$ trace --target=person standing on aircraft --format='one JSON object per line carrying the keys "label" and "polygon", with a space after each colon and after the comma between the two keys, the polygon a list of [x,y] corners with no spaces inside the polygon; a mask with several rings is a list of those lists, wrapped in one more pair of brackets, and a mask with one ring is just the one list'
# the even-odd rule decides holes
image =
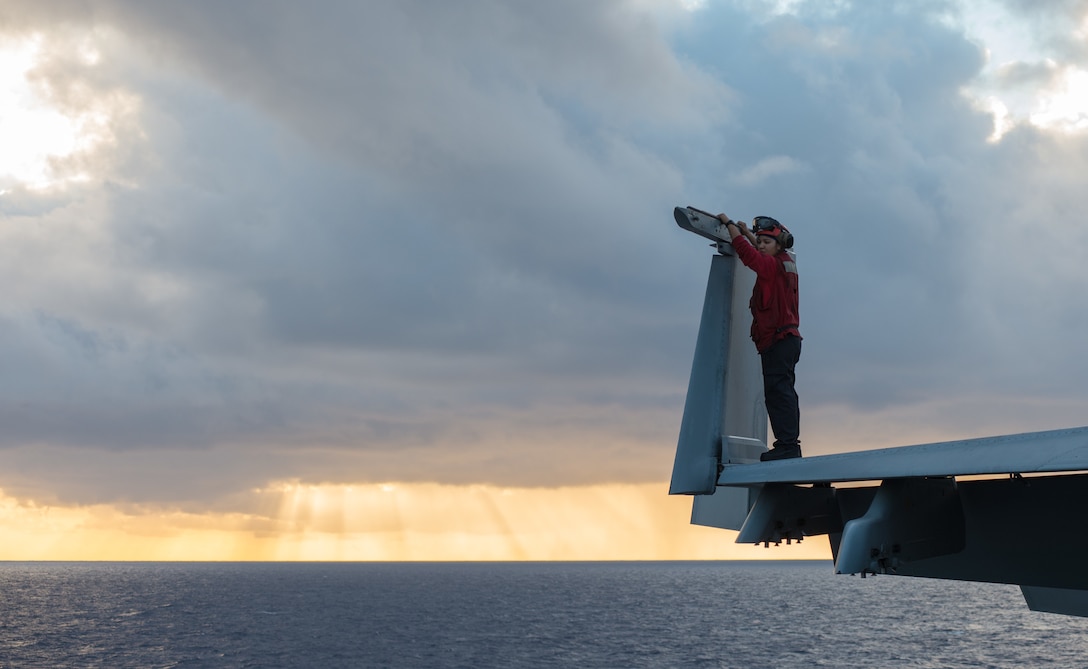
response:
{"label": "person standing on aircraft", "polygon": [[756,281],[750,303],[753,319],[751,335],[762,360],[765,403],[775,440],[773,448],[760,456],[762,461],[801,457],[799,434],[799,407],[795,384],[795,368],[800,356],[802,338],[799,331],[798,275],[795,261],[787,251],[793,244],[793,236],[781,223],[770,217],[758,216],[753,219],[753,231],[743,222],[734,222],[724,213],[717,216],[726,226],[732,245],[741,261],[756,273]]}

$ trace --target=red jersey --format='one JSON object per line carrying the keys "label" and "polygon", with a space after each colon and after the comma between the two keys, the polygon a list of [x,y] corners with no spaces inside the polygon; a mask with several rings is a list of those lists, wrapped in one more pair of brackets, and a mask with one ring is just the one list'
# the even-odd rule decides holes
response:
{"label": "red jersey", "polygon": [[751,335],[757,349],[762,354],[777,341],[789,335],[799,336],[799,297],[797,268],[793,258],[784,250],[771,257],[759,252],[742,234],[732,239],[732,244],[742,262],[756,273],[756,281],[750,303],[753,320],[751,328]]}

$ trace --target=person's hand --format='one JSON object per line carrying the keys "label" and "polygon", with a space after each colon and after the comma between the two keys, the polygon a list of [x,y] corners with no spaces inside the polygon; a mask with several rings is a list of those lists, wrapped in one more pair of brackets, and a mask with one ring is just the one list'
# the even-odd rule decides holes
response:
{"label": "person's hand", "polygon": [[737,222],[736,224],[740,232],[753,246],[756,245],[756,237],[754,233],[749,229],[746,223],[742,222]]}
{"label": "person's hand", "polygon": [[720,213],[717,217],[722,224],[728,224],[733,221],[724,213]]}

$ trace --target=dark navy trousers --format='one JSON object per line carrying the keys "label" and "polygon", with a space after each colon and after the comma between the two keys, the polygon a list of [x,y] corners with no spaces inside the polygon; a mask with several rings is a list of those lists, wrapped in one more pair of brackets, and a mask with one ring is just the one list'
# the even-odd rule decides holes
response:
{"label": "dark navy trousers", "polygon": [[799,359],[801,350],[801,337],[789,335],[773,344],[769,349],[761,354],[764,387],[765,403],[775,440],[773,447],[799,445],[799,409],[798,396],[795,390],[795,367]]}

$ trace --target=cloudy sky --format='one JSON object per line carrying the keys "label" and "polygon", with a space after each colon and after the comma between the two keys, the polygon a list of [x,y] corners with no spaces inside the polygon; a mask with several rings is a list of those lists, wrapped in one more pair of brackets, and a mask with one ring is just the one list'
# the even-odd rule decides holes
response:
{"label": "cloudy sky", "polygon": [[494,559],[723,557],[739,555],[728,533],[686,526],[690,500],[665,495],[712,248],[672,222],[672,207],[690,204],[742,219],[772,214],[795,232],[801,274],[804,351],[798,370],[804,452],[816,454],[1088,424],[1088,358],[1078,349],[1088,325],[1088,1],[930,0],[895,3],[735,0],[349,1],[268,1],[7,0],[0,10],[0,303],[0,558],[237,559]]}

